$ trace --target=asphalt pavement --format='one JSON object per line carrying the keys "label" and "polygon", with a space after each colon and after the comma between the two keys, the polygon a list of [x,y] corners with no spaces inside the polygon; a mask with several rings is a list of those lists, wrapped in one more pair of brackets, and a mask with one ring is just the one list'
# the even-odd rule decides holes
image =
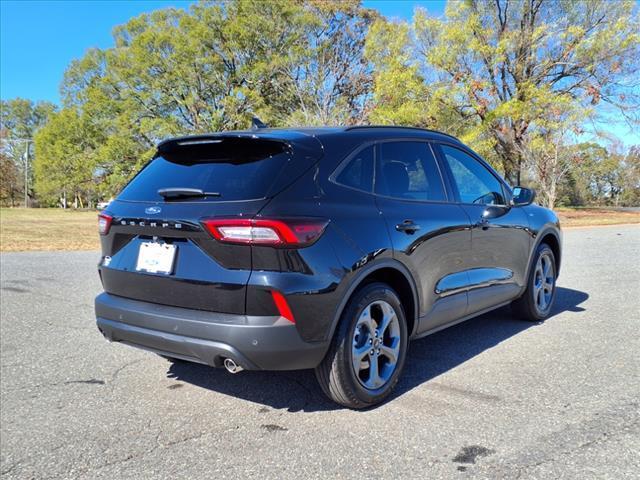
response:
{"label": "asphalt pavement", "polygon": [[105,341],[94,326],[93,297],[101,290],[96,270],[98,252],[16,253],[0,255],[1,295],[0,346],[0,475],[4,478],[347,478],[550,478],[603,479],[640,478],[640,226],[615,226],[565,230],[565,251],[554,315],[541,325],[513,320],[508,309],[498,310],[412,343],[405,373],[392,399],[377,408],[362,412],[343,409],[324,399],[311,371],[229,373],[194,364],[171,363],[155,355]]}

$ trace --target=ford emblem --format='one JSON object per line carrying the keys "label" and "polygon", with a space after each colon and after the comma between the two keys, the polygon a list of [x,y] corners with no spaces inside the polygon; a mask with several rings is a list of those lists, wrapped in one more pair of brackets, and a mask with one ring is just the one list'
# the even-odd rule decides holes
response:
{"label": "ford emblem", "polygon": [[151,206],[153,207],[148,207],[145,209],[145,213],[148,214],[157,214],[161,212],[161,207],[155,206]]}

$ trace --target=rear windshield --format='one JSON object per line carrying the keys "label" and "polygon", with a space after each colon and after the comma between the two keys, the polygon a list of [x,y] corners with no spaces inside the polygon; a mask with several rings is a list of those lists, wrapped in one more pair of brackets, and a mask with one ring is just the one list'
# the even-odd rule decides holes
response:
{"label": "rear windshield", "polygon": [[256,199],[265,197],[290,156],[286,145],[278,142],[255,139],[232,138],[228,139],[177,143],[160,149],[157,156],[123,189],[118,198],[127,201],[165,201],[164,197],[158,194],[159,189],[178,188],[199,189],[205,192],[214,192],[217,196],[195,197],[188,197],[169,201],[227,201]]}

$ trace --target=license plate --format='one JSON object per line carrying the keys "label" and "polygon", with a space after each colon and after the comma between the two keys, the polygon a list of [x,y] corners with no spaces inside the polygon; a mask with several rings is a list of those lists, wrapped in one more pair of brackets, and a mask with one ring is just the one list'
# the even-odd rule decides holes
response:
{"label": "license plate", "polygon": [[140,244],[136,267],[136,271],[143,271],[151,273],[159,273],[168,274],[172,273],[176,250],[176,246],[171,244],[152,242],[144,242]]}

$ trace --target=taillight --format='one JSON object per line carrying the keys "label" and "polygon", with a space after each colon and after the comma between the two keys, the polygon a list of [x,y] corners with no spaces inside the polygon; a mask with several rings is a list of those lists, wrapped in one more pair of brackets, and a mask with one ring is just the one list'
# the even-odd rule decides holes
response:
{"label": "taillight", "polygon": [[321,236],[328,222],[324,220],[312,219],[288,219],[284,220],[268,219],[219,219],[204,219],[203,224],[207,229],[218,241],[230,243],[263,245],[285,247],[301,247],[310,245]]}
{"label": "taillight", "polygon": [[98,215],[98,226],[99,232],[102,236],[108,234],[112,221],[112,217],[106,214],[102,213]]}

